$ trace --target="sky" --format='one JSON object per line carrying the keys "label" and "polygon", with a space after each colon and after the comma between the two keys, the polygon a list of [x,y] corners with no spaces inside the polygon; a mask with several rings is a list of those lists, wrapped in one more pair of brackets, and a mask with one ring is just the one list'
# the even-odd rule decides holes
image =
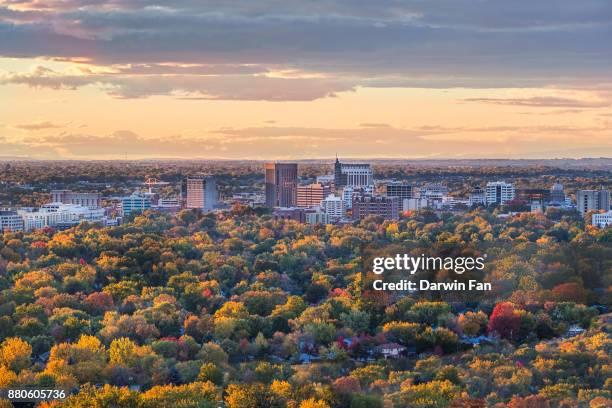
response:
{"label": "sky", "polygon": [[612,2],[608,0],[431,0],[327,0],[156,0],[0,0],[0,156],[42,159],[133,159],[156,158],[210,159],[265,159],[342,158],[549,158],[612,157]]}

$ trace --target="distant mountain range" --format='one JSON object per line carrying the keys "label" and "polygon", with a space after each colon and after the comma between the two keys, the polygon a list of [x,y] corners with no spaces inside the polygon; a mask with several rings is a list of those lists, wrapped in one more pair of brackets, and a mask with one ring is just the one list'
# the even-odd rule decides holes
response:
{"label": "distant mountain range", "polygon": [[[341,162],[367,162],[380,165],[398,165],[420,167],[532,167],[550,167],[568,169],[593,169],[612,170],[612,158],[603,157],[597,158],[586,158],[574,159],[570,158],[552,159],[435,159],[363,158],[342,157]],[[126,163],[156,163],[160,164],[167,163],[187,162],[199,163],[203,162],[235,164],[262,163],[267,160],[241,160],[199,159],[158,158],[154,159],[124,160],[46,160],[15,156],[0,156],[0,162],[22,161],[28,161],[40,163],[49,162],[92,162],[101,163],[105,162]],[[335,159],[336,158],[322,159],[276,160],[309,164],[332,163]]]}

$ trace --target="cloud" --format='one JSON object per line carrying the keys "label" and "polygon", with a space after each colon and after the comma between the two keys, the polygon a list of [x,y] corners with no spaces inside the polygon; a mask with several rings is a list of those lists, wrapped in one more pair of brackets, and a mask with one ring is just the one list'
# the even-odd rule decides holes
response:
{"label": "cloud", "polygon": [[381,123],[359,123],[358,126],[364,128],[387,128],[391,126],[389,124]]}
{"label": "cloud", "polygon": [[[98,66],[108,67],[125,76],[119,86],[121,96],[145,93],[137,83],[130,92],[127,78],[147,82],[141,77],[150,76],[155,83],[168,74],[204,76],[217,75],[229,82],[285,70],[324,76],[333,89],[296,96],[296,100],[307,100],[338,92],[338,86],[343,89],[359,86],[388,87],[491,87],[538,86],[571,82],[583,78],[609,81],[612,56],[608,41],[612,33],[612,4],[602,0],[556,0],[496,2],[480,2],[476,8],[472,0],[444,0],[433,2],[384,0],[377,2],[342,0],[331,2],[287,0],[256,2],[229,0],[177,0],[162,2],[147,0],[6,0],[0,3],[0,56],[19,57],[44,57],[69,61],[80,60]],[[295,93],[294,82],[274,82],[274,90],[286,89],[291,99]],[[232,90],[230,98],[258,99],[252,92]],[[69,83],[96,79],[71,78]],[[313,86],[312,82],[302,82],[305,87]]]}
{"label": "cloud", "polygon": [[180,99],[207,100],[257,100],[280,101],[308,101],[320,98],[333,96],[337,93],[352,90],[354,85],[343,81],[324,78],[282,78],[263,75],[255,75],[235,74],[229,78],[223,75],[166,74],[162,75],[137,75],[118,73],[74,73],[58,72],[40,65],[33,68],[30,72],[18,73],[10,73],[0,76],[0,83],[9,84],[23,84],[35,87],[57,89],[75,89],[92,84],[103,89],[110,95],[117,98],[139,98],[157,95],[172,95]]}
{"label": "cloud", "polygon": [[411,0],[402,1],[384,0],[374,3],[365,1],[341,0],[330,2],[306,2],[298,0],[271,0],[264,2],[249,2],[230,0],[176,0],[164,2],[162,7],[157,0],[109,0],[103,1],[81,0],[8,0],[3,3],[10,9],[25,12],[70,12],[77,10],[88,12],[102,12],[111,10],[128,11],[149,10],[153,12],[167,12],[197,15],[212,10],[220,16],[262,17],[268,14],[279,16],[311,18],[323,16],[335,16],[356,19],[368,19],[376,21],[400,21],[443,26],[462,26],[484,28],[538,28],[582,24],[605,23],[611,7],[603,0],[585,0],[579,3],[569,0],[541,0],[536,3],[525,0],[518,0],[498,4],[494,2],[482,2],[476,7],[467,7],[474,4],[468,0],[439,0],[434,3]]}
{"label": "cloud", "polygon": [[[446,158],[469,157],[538,157],[589,156],[596,152],[598,156],[612,154],[612,141],[607,127],[549,126],[443,127],[438,125],[414,128],[381,127],[331,128],[266,126],[237,128],[229,127],[204,130],[156,138],[144,137],[128,130],[120,130],[104,135],[68,132],[25,138],[19,142],[20,150],[13,144],[10,153],[31,152],[42,158],[123,158],[125,154],[132,158],[154,157],[161,158],[257,159],[310,158],[330,157],[330,152],[338,151],[346,157]],[[561,148],[557,146],[580,146],[569,148]]]}
{"label": "cloud", "polygon": [[611,106],[612,102],[608,100],[585,100],[559,97],[548,96],[544,97],[512,98],[469,98],[463,99],[464,101],[494,104],[499,105],[506,105],[528,107],[561,108],[602,108]]}
{"label": "cloud", "polygon": [[58,123],[50,121],[36,121],[34,122],[13,124],[9,126],[13,128],[20,130],[31,131],[35,131],[52,129],[65,127],[67,125],[64,123]]}
{"label": "cloud", "polygon": [[0,83],[9,84],[25,84],[34,87],[57,89],[74,89],[88,84],[97,82],[100,76],[72,75],[63,75],[53,70],[38,64],[28,72],[17,73],[13,72],[0,76]]}

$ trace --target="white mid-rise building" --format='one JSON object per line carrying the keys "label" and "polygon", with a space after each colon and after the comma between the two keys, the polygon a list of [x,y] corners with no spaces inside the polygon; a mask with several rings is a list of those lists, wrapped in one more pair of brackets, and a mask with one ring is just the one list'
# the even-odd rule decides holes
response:
{"label": "white mid-rise building", "polygon": [[436,200],[436,203],[440,203],[441,208],[448,208],[453,209],[457,206],[463,206],[467,207],[470,205],[470,201],[467,199],[461,199],[451,196],[446,195],[445,197],[444,195],[441,201]]}
{"label": "white mid-rise building", "polygon": [[306,210],[305,213],[305,217],[306,223],[311,224],[328,224],[329,222],[329,218],[327,214],[323,211],[319,209],[315,209],[317,210],[311,211]]}
{"label": "white mid-rise building", "polygon": [[369,195],[373,195],[374,191],[374,185],[370,185],[368,186],[362,186],[358,187],[352,186],[347,186],[343,188],[342,193],[342,201],[343,199],[345,209],[352,209],[352,204],[353,198],[357,196]]}
{"label": "white mid-rise building", "polygon": [[181,202],[180,198],[176,197],[170,197],[166,198],[160,198],[158,201],[156,206],[153,206],[154,209],[162,211],[179,211],[181,207]]}
{"label": "white mid-rise building", "polygon": [[78,205],[58,203],[50,203],[42,206],[38,209],[28,209],[18,210],[18,214],[23,219],[24,231],[28,232],[37,229],[48,227],[67,227],[76,225],[83,221],[96,222],[100,222],[104,220],[105,211],[101,208],[93,209]]}
{"label": "white mid-rise building", "polygon": [[180,207],[180,199],[176,197],[171,197],[167,198],[159,198],[157,206],[160,207],[165,207],[163,208],[172,207]]}
{"label": "white mid-rise building", "polygon": [[502,205],[509,201],[512,201],[515,197],[515,188],[513,184],[501,181],[496,182],[488,182],[486,186],[485,192],[486,196],[486,204],[489,205],[495,204]]}
{"label": "white mid-rise building", "polygon": [[402,202],[402,211],[417,211],[419,210],[430,206],[428,200],[424,198],[411,198],[409,199],[404,199]]}
{"label": "white mid-rise building", "polygon": [[334,183],[337,190],[346,186],[353,186],[357,187],[362,186],[373,186],[373,172],[370,164],[362,163],[341,163],[336,157],[336,161],[334,165]]}
{"label": "white mid-rise building", "polygon": [[430,200],[436,200],[441,201],[448,193],[448,187],[442,184],[438,183],[429,183],[420,188],[420,198],[424,198]]}
{"label": "white mid-rise building", "polygon": [[51,192],[52,198],[52,203],[58,203],[79,205],[93,209],[100,208],[101,206],[101,197],[99,193],[93,192],[74,192],[70,190],[54,190]]}
{"label": "white mid-rise building", "polygon": [[334,195],[335,194],[329,194],[325,199],[321,201],[321,208],[328,218],[328,222],[336,222],[345,216],[345,207],[343,199]]}
{"label": "white mid-rise building", "polygon": [[12,232],[23,231],[23,220],[19,214],[15,211],[7,210],[0,210],[0,233],[7,232]]}
{"label": "white mid-rise building", "polygon": [[612,225],[612,211],[606,211],[608,212],[593,214],[592,217],[592,224],[600,228],[604,228],[608,226]]}

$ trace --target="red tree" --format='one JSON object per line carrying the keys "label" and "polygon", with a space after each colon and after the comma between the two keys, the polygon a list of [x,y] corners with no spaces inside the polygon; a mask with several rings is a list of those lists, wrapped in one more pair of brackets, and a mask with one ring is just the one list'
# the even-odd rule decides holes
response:
{"label": "red tree", "polygon": [[107,293],[103,292],[94,292],[87,296],[84,301],[87,306],[89,311],[96,313],[102,313],[114,309],[114,303],[111,295]]}
{"label": "red tree", "polygon": [[516,312],[513,304],[509,302],[503,302],[496,305],[490,317],[487,329],[490,332],[497,332],[501,337],[511,339],[513,335],[517,334],[519,330],[521,321],[519,314]]}
{"label": "red tree", "polygon": [[569,301],[577,303],[586,303],[588,294],[584,287],[577,283],[573,282],[569,282],[558,285],[551,290],[555,300],[560,301]]}

